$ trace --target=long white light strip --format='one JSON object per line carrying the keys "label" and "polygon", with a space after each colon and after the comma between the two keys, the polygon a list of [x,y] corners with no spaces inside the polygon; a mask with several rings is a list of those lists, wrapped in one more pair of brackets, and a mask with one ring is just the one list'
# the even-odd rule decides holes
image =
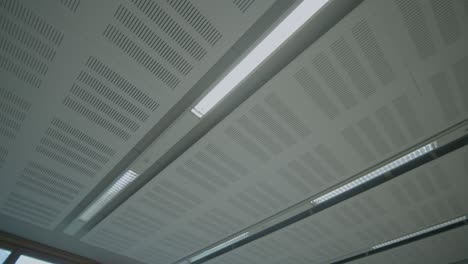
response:
{"label": "long white light strip", "polygon": [[312,200],[311,203],[316,204],[322,203],[339,195],[357,187],[358,186],[384,174],[417,158],[437,148],[437,143],[438,142],[434,141],[410,153],[387,164],[369,173],[346,184],[338,188],[319,197]]}
{"label": "long white light strip", "polygon": [[263,62],[277,49],[318,11],[329,0],[304,0],[276,27],[255,47],[221,80],[217,83],[211,91],[207,93],[204,97],[191,111],[200,118],[219,102],[232,90],[252,72]]}
{"label": "long white light strip", "polygon": [[130,169],[123,174],[109,187],[99,196],[99,198],[94,201],[79,217],[80,220],[87,222],[95,215],[127,186],[135,179],[140,175]]}
{"label": "long white light strip", "polygon": [[191,258],[190,257],[190,262],[192,262],[196,261],[213,253],[231,245],[238,241],[239,241],[245,238],[251,234],[249,232],[245,232],[229,240],[222,243],[207,250]]}
{"label": "long white light strip", "polygon": [[426,229],[421,230],[398,238],[373,246],[372,249],[377,249],[393,244],[412,238],[420,235],[428,233],[432,231],[440,229],[453,224],[465,221],[468,218],[465,216],[463,216],[458,218],[436,225],[432,226]]}

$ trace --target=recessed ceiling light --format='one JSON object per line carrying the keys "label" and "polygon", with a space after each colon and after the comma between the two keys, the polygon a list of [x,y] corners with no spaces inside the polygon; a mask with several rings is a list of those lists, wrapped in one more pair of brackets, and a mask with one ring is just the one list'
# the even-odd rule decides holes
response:
{"label": "recessed ceiling light", "polygon": [[124,189],[135,179],[139,176],[137,173],[131,170],[128,170],[123,174],[112,184],[95,200],[91,203],[79,217],[79,219],[85,222],[89,221],[93,217]]}
{"label": "recessed ceiling light", "polygon": [[315,204],[319,204],[331,199],[348,191],[355,188],[360,185],[380,176],[381,176],[387,172],[392,170],[405,164],[437,148],[437,142],[434,141],[403,156],[365,175],[356,179],[333,190],[319,197],[312,200],[311,203]]}
{"label": "recessed ceiling light", "polygon": [[231,239],[213,247],[201,253],[190,258],[190,262],[193,262],[203,258],[211,254],[237,242],[245,238],[251,234],[249,232],[245,232]]}
{"label": "recessed ceiling light", "polygon": [[430,227],[410,234],[379,244],[372,247],[373,250],[378,249],[387,246],[416,237],[445,227],[467,220],[467,216],[463,216],[440,224],[438,224]]}
{"label": "recessed ceiling light", "polygon": [[219,102],[251,73],[288,39],[292,35],[304,24],[322,7],[326,4],[328,0],[304,0],[256,46],[225,76],[205,95],[191,111],[200,118],[204,115]]}

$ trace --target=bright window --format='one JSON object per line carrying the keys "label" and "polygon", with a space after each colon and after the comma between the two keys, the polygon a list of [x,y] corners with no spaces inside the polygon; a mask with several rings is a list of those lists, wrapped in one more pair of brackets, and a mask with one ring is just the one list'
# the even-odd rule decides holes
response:
{"label": "bright window", "polygon": [[16,264],[54,264],[51,262],[49,262],[34,258],[29,256],[23,255],[21,255],[15,263]]}
{"label": "bright window", "polygon": [[4,262],[8,257],[10,255],[11,251],[5,249],[1,249],[0,247],[0,263],[4,263]]}

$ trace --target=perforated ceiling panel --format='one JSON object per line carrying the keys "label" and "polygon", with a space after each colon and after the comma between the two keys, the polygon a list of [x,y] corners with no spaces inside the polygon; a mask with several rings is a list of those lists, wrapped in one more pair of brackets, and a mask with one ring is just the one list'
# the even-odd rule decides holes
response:
{"label": "perforated ceiling panel", "polygon": [[74,207],[131,149],[159,120],[230,48],[274,2],[264,1],[237,4],[227,1],[191,1],[181,0],[151,1],[147,0],[119,1],[29,1],[1,0],[0,5],[0,162],[1,171],[0,200],[1,213],[49,229],[55,228]]}
{"label": "perforated ceiling panel", "polygon": [[[271,263],[330,263],[339,258],[368,250],[373,246],[431,226],[443,222],[465,215],[468,211],[465,201],[468,197],[466,190],[468,186],[467,172],[468,148],[466,147],[458,151],[392,180],[292,225],[287,227],[208,262],[212,264],[256,263],[261,264],[266,262]],[[409,261],[428,254],[415,253],[405,256],[400,254],[402,261],[377,261],[386,258],[368,258],[372,261],[362,263],[427,263],[423,261]],[[457,250],[447,245],[439,248],[442,250]],[[439,257],[445,261],[428,263],[447,263],[446,259]],[[462,243],[457,246],[466,248],[466,244]],[[436,252],[440,251],[438,247],[431,247]]]}
{"label": "perforated ceiling panel", "polygon": [[[440,10],[452,5],[456,16],[452,19],[459,28],[459,36],[448,45],[436,42],[434,54],[414,57],[412,49],[420,45],[410,37],[411,27],[422,26],[418,20],[408,20],[418,25],[408,25],[397,1],[366,1],[328,32],[155,178],[86,235],[83,241],[144,261],[171,263],[238,232],[363,170],[408,148],[414,144],[466,118],[468,110],[464,95],[464,78],[468,70],[462,66],[467,53],[467,18],[461,7],[463,1],[433,4],[428,1],[418,1],[414,10],[429,21],[436,22],[435,13],[442,21],[451,14]],[[386,233],[377,234],[372,221],[362,225],[362,236],[357,243],[335,241],[317,244],[317,256],[307,257],[307,261],[324,259],[375,242],[426,223],[408,219],[407,213],[401,212],[402,221],[409,225],[385,223]],[[366,207],[378,218],[379,208],[385,210],[385,205],[378,205],[377,198],[337,207],[333,214],[322,219],[324,224],[343,219],[336,227],[345,228],[348,221],[360,221],[353,208]],[[452,91],[448,100],[430,86],[424,85],[439,71],[446,71],[446,87]],[[251,263],[244,259],[251,246],[247,246],[227,257],[231,263]],[[428,33],[432,39],[442,40],[446,33],[439,29]],[[137,223],[130,228],[148,232],[142,236],[131,230],[122,221]],[[387,190],[406,191],[403,184]],[[303,238],[304,232],[298,232],[289,236]],[[311,245],[297,240],[292,246]],[[432,198],[424,196],[421,201],[430,203]],[[445,192],[441,190],[441,195],[432,199],[443,199]],[[430,215],[433,209],[430,205],[425,212]],[[297,258],[300,263],[304,261],[296,254],[291,259]],[[280,244],[289,247],[284,239]],[[268,254],[254,251],[259,256]],[[452,99],[452,105],[443,103]],[[430,220],[440,219],[437,214]],[[457,69],[465,74],[456,74]],[[457,111],[445,109],[455,107]]]}

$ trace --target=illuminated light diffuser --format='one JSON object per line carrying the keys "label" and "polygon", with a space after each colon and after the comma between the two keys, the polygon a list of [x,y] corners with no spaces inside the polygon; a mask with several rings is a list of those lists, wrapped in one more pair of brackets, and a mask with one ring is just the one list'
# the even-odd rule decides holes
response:
{"label": "illuminated light diffuser", "polygon": [[256,46],[222,79],[215,85],[213,89],[206,94],[191,111],[200,118],[204,115],[219,102],[251,73],[288,39],[292,35],[314,15],[320,8],[326,4],[328,0],[304,0]]}
{"label": "illuminated light diffuser", "polygon": [[373,250],[377,249],[403,241],[431,232],[445,227],[454,224],[467,220],[467,216],[463,216],[440,224],[438,224],[430,227],[410,234],[382,243],[372,247]]}
{"label": "illuminated light diffuser", "polygon": [[122,175],[109,187],[99,196],[99,198],[92,202],[88,207],[78,218],[82,221],[87,222],[111,201],[115,197],[124,189],[135,179],[139,176],[139,175],[131,170],[128,170]]}
{"label": "illuminated light diffuser", "polygon": [[190,262],[193,262],[203,258],[213,253],[231,245],[245,238],[251,234],[249,232],[245,232],[229,240],[222,243],[207,250],[191,258],[190,257]]}
{"label": "illuminated light diffuser", "polygon": [[325,194],[311,201],[312,204],[319,204],[324,202],[357,187],[358,186],[380,176],[384,175],[385,173],[403,165],[437,148],[437,142],[435,141],[409,153],[404,156],[393,161],[365,175],[356,179]]}
{"label": "illuminated light diffuser", "polygon": [[5,263],[5,260],[10,256],[11,252],[10,250],[5,250],[7,249],[0,248],[0,263]]}

